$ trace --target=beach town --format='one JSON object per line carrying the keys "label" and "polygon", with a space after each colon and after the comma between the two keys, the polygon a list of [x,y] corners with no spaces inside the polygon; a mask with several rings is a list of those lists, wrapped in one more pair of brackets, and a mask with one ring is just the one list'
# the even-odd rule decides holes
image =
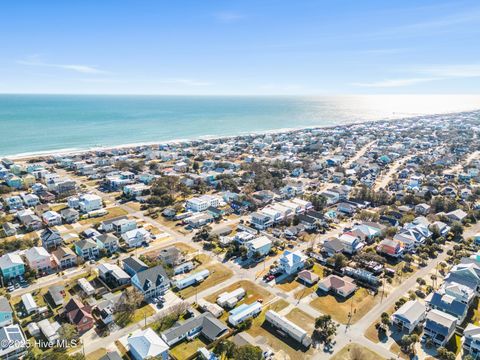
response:
{"label": "beach town", "polygon": [[337,126],[86,151],[0,159],[0,357],[7,359],[227,359],[395,359],[400,358],[477,359],[480,355],[480,137],[480,112],[466,112]]}

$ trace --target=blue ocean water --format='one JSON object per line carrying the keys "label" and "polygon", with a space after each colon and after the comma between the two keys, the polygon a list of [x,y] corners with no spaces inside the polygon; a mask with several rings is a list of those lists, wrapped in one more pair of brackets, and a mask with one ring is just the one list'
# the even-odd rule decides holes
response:
{"label": "blue ocean water", "polygon": [[141,96],[41,95],[0,95],[0,155],[14,155],[56,151],[84,149],[102,146],[108,147],[126,144],[161,142],[178,139],[190,139],[199,137],[233,135],[272,130],[333,125],[364,121],[400,118],[419,115],[475,110],[480,108],[480,96],[452,96],[446,95],[424,96],[403,95],[395,96],[292,97],[241,97]]}

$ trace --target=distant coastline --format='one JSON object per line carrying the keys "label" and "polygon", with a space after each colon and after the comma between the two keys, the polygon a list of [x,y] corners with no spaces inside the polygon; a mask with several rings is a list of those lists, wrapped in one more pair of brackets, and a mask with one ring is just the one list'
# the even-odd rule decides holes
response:
{"label": "distant coastline", "polygon": [[41,151],[29,154],[20,154],[9,156],[0,155],[0,157],[8,158],[12,160],[21,161],[43,157],[54,156],[58,155],[63,156],[70,156],[79,155],[91,152],[100,151],[109,151],[117,149],[130,149],[140,147],[159,146],[163,144],[179,144],[193,141],[210,140],[226,140],[234,138],[249,136],[260,136],[270,134],[287,134],[302,131],[311,131],[326,130],[336,128],[346,128],[358,125],[365,125],[377,123],[385,124],[403,120],[412,121],[416,119],[459,116],[470,114],[478,114],[479,118],[479,126],[480,124],[480,109],[476,110],[450,113],[434,114],[407,117],[399,119],[388,119],[359,121],[350,123],[334,125],[314,126],[291,128],[276,129],[252,132],[242,134],[232,135],[216,136],[210,135],[187,139],[174,139],[165,141],[134,143],[115,145],[102,147],[102,146],[83,149],[66,149],[46,151]]}
{"label": "distant coastline", "polygon": [[307,97],[194,97],[130,96],[10,95],[0,95],[0,156],[14,159],[61,154],[81,153],[101,149],[121,148],[206,139],[224,138],[252,134],[273,133],[340,126],[375,121],[400,120],[420,116],[432,116],[475,111],[480,108],[480,96],[437,95],[433,96],[383,96]]}

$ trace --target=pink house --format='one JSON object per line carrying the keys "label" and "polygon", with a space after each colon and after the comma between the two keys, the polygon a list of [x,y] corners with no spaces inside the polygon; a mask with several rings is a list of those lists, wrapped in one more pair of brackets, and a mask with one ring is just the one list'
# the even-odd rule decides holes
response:
{"label": "pink house", "polygon": [[51,255],[42,247],[35,247],[28,249],[25,253],[25,258],[27,263],[30,268],[35,270],[38,272],[44,272],[50,270],[52,266]]}

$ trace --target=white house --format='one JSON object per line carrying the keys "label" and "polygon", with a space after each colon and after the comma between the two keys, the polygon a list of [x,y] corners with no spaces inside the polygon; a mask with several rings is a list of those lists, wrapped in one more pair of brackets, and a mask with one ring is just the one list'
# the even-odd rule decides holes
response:
{"label": "white house", "polygon": [[60,214],[55,211],[48,211],[42,214],[42,219],[45,224],[49,226],[54,226],[61,225],[62,223],[62,218]]}
{"label": "white house", "polygon": [[399,308],[396,312],[392,314],[392,322],[402,329],[407,331],[410,334],[419,324],[423,322],[426,316],[426,306],[417,300],[413,300],[407,302]]}
{"label": "white house", "polygon": [[103,206],[102,199],[100,196],[92,194],[84,194],[80,196],[78,204],[81,211],[85,213],[101,209]]}
{"label": "white house", "polygon": [[186,209],[191,211],[198,212],[204,211],[208,209],[206,208],[212,207],[216,207],[220,206],[220,198],[216,196],[207,195],[203,195],[203,196],[198,197],[187,200],[186,205]]}
{"label": "white house", "polygon": [[129,336],[127,340],[129,351],[134,360],[143,360],[153,358],[160,358],[163,360],[167,360],[169,347],[160,336],[155,333],[151,328],[148,328],[144,330],[138,330],[134,332]]}
{"label": "white house", "polygon": [[148,242],[150,238],[150,233],[146,230],[143,228],[137,228],[139,229],[134,229],[126,232],[122,235],[122,239],[124,240],[128,247],[139,247]]}
{"label": "white house", "polygon": [[268,254],[269,253],[272,246],[272,242],[268,237],[264,236],[259,237],[249,241],[245,244],[248,250],[248,257],[249,257],[253,256],[256,252],[260,254],[260,256],[264,256]]}
{"label": "white house", "polygon": [[285,273],[290,275],[299,272],[305,266],[305,262],[307,259],[307,257],[299,251],[289,252],[291,251],[285,251],[282,255],[279,261],[279,268]]}

